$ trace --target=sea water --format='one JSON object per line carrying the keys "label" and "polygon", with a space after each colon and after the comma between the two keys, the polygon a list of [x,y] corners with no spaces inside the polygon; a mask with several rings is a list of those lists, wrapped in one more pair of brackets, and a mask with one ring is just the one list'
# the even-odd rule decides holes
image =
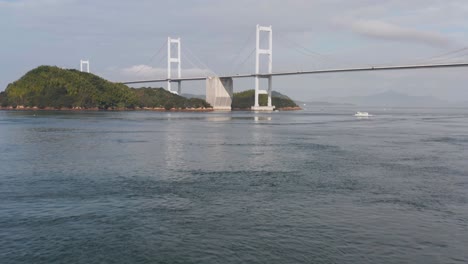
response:
{"label": "sea water", "polygon": [[[94,112],[0,111],[0,263],[468,263],[468,109],[367,109],[316,107],[305,111],[264,113],[242,112],[185,113],[165,112]],[[368,111],[373,117],[357,118],[352,115],[359,110]]]}

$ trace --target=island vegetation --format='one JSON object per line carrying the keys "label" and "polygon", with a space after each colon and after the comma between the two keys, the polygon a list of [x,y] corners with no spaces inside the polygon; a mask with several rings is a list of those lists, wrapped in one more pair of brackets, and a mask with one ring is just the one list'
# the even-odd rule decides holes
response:
{"label": "island vegetation", "polygon": [[123,84],[110,82],[96,75],[71,69],[63,69],[53,66],[40,66],[30,71],[18,80],[8,85],[4,92],[0,92],[0,103],[2,108],[25,109],[75,109],[106,110],[145,109],[162,110],[211,109],[211,106],[204,100],[195,98],[189,99],[169,92],[161,88],[130,88]]}
{"label": "island vegetation", "polygon": [[[237,110],[243,110],[250,109],[254,105],[255,101],[255,90],[247,90],[238,93],[234,93],[233,98],[232,105],[232,109]],[[283,110],[300,110],[300,107],[291,99],[289,97],[278,92],[272,91],[272,104],[276,109]],[[266,106],[268,98],[266,94],[262,94],[259,98],[259,106]]]}
{"label": "island vegetation", "polygon": [[[134,110],[211,111],[212,107],[204,100],[200,98],[186,98],[170,92],[162,88],[131,88],[121,83],[113,83],[93,74],[70,69],[64,69],[53,66],[40,66],[28,72],[18,80],[8,85],[4,92],[0,92],[0,109],[24,109],[67,110]],[[233,110],[249,110],[254,103],[254,90],[248,90],[234,94],[232,105]],[[288,97],[277,92],[272,93],[272,102],[276,109],[285,110],[295,110],[300,109],[295,102]],[[260,95],[260,105],[267,105],[267,95]]]}
{"label": "island vegetation", "polygon": [[172,109],[211,109],[211,105],[204,100],[199,98],[186,98],[169,92],[163,88],[154,88],[145,87],[141,88],[131,88],[131,90],[136,97],[137,98],[137,102],[136,106],[139,108],[158,108],[163,107],[167,110]]}

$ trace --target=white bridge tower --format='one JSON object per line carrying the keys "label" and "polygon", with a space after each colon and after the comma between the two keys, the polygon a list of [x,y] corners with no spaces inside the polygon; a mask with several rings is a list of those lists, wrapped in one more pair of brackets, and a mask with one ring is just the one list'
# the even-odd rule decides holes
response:
{"label": "white bridge tower", "polygon": [[83,72],[83,68],[85,68],[82,66],[86,65],[86,72],[89,73],[90,73],[90,65],[89,60],[80,60],[80,71]]}
{"label": "white bridge tower", "polygon": [[[180,38],[175,39],[170,37],[168,37],[167,46],[168,51],[167,49],[168,54],[167,59],[167,90],[173,93],[176,93],[181,94],[181,81],[177,81],[178,85],[178,87],[177,91],[173,91],[171,90],[172,74],[172,63],[177,63],[177,78],[181,78],[181,42]],[[176,44],[177,46],[177,57],[172,57],[172,44]]]}
{"label": "white bridge tower", "polygon": [[[256,73],[255,82],[255,104],[252,108],[252,110],[262,110],[271,111],[275,108],[272,105],[271,95],[272,91],[272,75],[264,76],[260,76],[260,55],[268,55],[268,74],[272,74],[272,53],[273,49],[272,26],[267,27],[263,26],[257,25],[256,30],[256,60],[255,75]],[[268,46],[265,50],[260,47],[260,36],[261,32],[268,32]],[[267,106],[259,106],[259,94],[268,94],[268,99]],[[267,90],[260,89],[260,78],[268,78],[268,86]]]}

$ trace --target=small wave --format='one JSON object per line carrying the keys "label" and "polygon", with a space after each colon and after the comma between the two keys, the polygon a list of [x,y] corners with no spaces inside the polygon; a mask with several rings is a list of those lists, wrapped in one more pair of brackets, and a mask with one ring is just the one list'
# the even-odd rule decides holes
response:
{"label": "small wave", "polygon": [[123,144],[130,143],[146,143],[150,141],[145,140],[140,140],[124,139],[118,139],[116,140],[115,141],[115,142]]}
{"label": "small wave", "polygon": [[457,145],[461,145],[468,144],[468,138],[466,137],[433,137],[435,138],[424,139],[423,142],[430,142],[445,143]]}
{"label": "small wave", "polygon": [[68,132],[72,132],[77,131],[80,129],[68,128],[62,128],[44,127],[39,127],[37,128],[32,128],[28,129],[34,132],[47,133],[53,132],[51,133],[59,132],[57,133]]}
{"label": "small wave", "polygon": [[434,209],[432,207],[420,201],[409,200],[405,199],[397,198],[378,198],[380,199],[375,199],[370,203],[381,204],[388,204],[414,208],[419,210],[432,209]]}
{"label": "small wave", "polygon": [[323,144],[315,143],[303,143],[297,142],[299,143],[288,143],[287,146],[291,146],[298,149],[314,150],[325,151],[325,150],[328,151],[336,152],[340,151],[340,148],[334,145]]}

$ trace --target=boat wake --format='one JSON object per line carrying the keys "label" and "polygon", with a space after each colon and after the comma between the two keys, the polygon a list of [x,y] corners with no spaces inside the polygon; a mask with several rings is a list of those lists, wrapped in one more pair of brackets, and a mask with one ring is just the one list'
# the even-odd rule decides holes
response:
{"label": "boat wake", "polygon": [[359,111],[355,113],[354,116],[357,117],[371,117],[372,115],[367,112],[359,112]]}

